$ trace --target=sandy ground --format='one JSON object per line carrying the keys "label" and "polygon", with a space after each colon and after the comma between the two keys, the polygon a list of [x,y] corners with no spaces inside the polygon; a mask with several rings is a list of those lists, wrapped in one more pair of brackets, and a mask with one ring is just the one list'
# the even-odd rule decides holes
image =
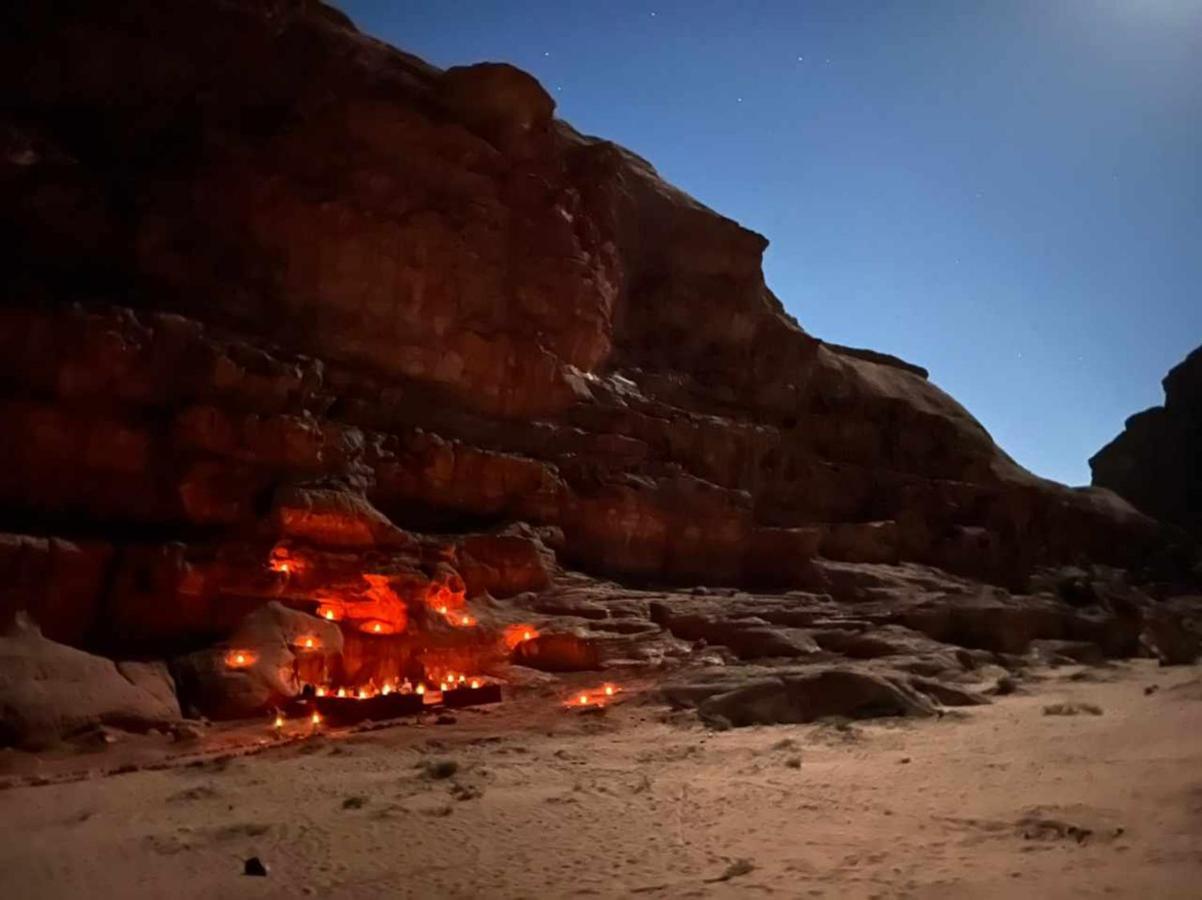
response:
{"label": "sandy ground", "polygon": [[[455,724],[398,727],[340,738],[322,738],[225,761],[0,791],[0,897],[93,897],[654,897],[1202,897],[1202,679],[1198,668],[1163,669],[1137,662],[1071,679],[1072,670],[1054,670],[1030,693],[934,720],[758,728],[715,733],[632,697],[602,716],[567,713],[545,701],[523,700],[483,713],[460,713]],[[1056,702],[1094,703],[1103,714],[1046,715],[1043,707]],[[243,876],[243,860],[256,854],[270,867],[266,879]],[[452,760],[459,769],[445,778],[427,764]]]}

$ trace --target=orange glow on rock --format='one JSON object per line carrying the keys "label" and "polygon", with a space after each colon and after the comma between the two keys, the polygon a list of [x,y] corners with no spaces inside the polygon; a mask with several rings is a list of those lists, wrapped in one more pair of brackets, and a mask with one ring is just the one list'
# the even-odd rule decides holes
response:
{"label": "orange glow on rock", "polygon": [[389,622],[378,620],[372,620],[362,623],[360,630],[364,633],[374,635],[388,635],[394,633],[394,628]]}
{"label": "orange glow on rock", "polygon": [[521,644],[539,637],[539,632],[534,626],[527,624],[519,624],[509,626],[504,630],[503,638],[506,648],[511,651]]}
{"label": "orange glow on rock", "polygon": [[255,663],[259,657],[256,652],[249,650],[236,649],[228,652],[225,657],[225,662],[227,667],[237,669],[247,668]]}

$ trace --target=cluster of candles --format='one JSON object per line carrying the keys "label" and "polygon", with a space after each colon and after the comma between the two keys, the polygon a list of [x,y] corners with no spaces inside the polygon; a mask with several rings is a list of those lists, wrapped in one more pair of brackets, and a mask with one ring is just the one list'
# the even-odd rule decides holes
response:
{"label": "cluster of candles", "polygon": [[[426,682],[419,682],[415,685],[407,678],[385,681],[379,688],[373,683],[355,688],[340,687],[336,689],[319,686],[315,688],[316,697],[332,697],[340,699],[351,699],[364,700],[379,696],[387,696],[393,693],[405,695],[414,694],[425,696],[434,693],[433,689],[427,687]],[[440,679],[437,690],[439,692],[462,688],[477,689],[484,683],[478,678],[469,678],[466,674],[449,672]]]}
{"label": "cluster of candles", "polygon": [[469,614],[453,611],[444,603],[436,607],[435,610],[439,615],[443,616],[448,623],[454,626],[461,627],[471,627],[477,624],[477,620]]}
{"label": "cluster of candles", "polygon": [[611,684],[606,684],[599,688],[589,691],[583,691],[573,696],[565,705],[577,708],[595,706],[603,706],[607,700],[612,699],[621,689]]}
{"label": "cluster of candles", "polygon": [[[364,633],[376,635],[386,635],[395,633],[397,629],[392,623],[376,619],[362,622],[358,624],[359,630]],[[331,604],[324,603],[318,606],[316,613],[319,617],[331,622],[339,622],[345,617],[342,609]]]}

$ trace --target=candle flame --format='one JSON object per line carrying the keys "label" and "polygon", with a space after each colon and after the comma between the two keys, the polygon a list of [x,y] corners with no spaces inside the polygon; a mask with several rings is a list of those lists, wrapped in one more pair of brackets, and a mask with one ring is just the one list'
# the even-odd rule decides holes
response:
{"label": "candle flame", "polygon": [[416,693],[423,696],[426,692],[426,687],[424,683],[420,683],[416,689]]}
{"label": "candle flame", "polygon": [[345,688],[339,688],[337,691],[337,697],[341,698],[345,698],[347,694]]}
{"label": "candle flame", "polygon": [[480,685],[480,681],[473,679],[470,683],[470,687],[473,689],[477,689]]}
{"label": "candle flame", "polygon": [[274,722],[274,727],[278,730],[282,728],[284,724],[285,720],[283,715],[276,715]]}
{"label": "candle flame", "polygon": [[392,690],[392,685],[389,683],[385,683],[381,689],[381,694],[385,696],[391,694]]}
{"label": "candle flame", "polygon": [[581,694],[578,699],[579,705],[587,705],[588,701],[588,696],[585,694]]}
{"label": "candle flame", "polygon": [[604,691],[607,696],[613,696],[615,692],[614,686],[610,685],[605,685]]}
{"label": "candle flame", "polygon": [[368,695],[367,691],[363,688],[360,688],[357,695],[359,700],[367,699]]}
{"label": "candle flame", "polygon": [[225,657],[225,662],[228,667],[233,668],[245,668],[255,663],[258,658],[258,654],[250,650],[236,649],[228,652]]}
{"label": "candle flame", "polygon": [[318,686],[315,692],[317,697],[325,697],[327,694],[327,689],[324,687]]}
{"label": "candle flame", "polygon": [[322,722],[322,718],[320,714],[317,710],[314,710],[310,718],[312,725],[317,726]]}

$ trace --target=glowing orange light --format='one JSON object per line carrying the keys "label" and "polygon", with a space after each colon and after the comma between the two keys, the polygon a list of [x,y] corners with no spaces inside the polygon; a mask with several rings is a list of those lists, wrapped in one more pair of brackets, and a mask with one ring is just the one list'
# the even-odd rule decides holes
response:
{"label": "glowing orange light", "polygon": [[416,689],[416,693],[423,696],[426,692],[426,688],[424,683],[420,683]]}
{"label": "glowing orange light", "polygon": [[529,624],[517,624],[506,627],[503,638],[506,648],[513,651],[519,644],[539,638],[539,632],[535,627]]}
{"label": "glowing orange light", "polygon": [[476,619],[469,615],[463,615],[459,620],[459,625],[462,627],[470,627],[476,625]]}
{"label": "glowing orange light", "polygon": [[440,614],[445,615],[448,613],[448,607],[445,605],[440,605],[437,610]]}
{"label": "glowing orange light", "polygon": [[318,686],[315,693],[317,697],[325,697],[327,694],[327,688]]}
{"label": "glowing orange light", "polygon": [[445,692],[447,689],[447,685],[445,682],[441,682],[439,686],[439,690]]}
{"label": "glowing orange light", "polygon": [[390,683],[385,683],[381,689],[381,694],[385,696],[389,695],[392,691],[392,687]]}
{"label": "glowing orange light", "polygon": [[314,710],[310,718],[311,724],[315,726],[319,725],[322,721],[322,717],[318,711]]}
{"label": "glowing orange light", "polygon": [[318,607],[317,614],[328,621],[338,621],[341,617],[341,612],[332,605],[324,604]]}
{"label": "glowing orange light", "polygon": [[357,695],[359,700],[367,699],[368,695],[367,690],[360,688]]}
{"label": "glowing orange light", "polygon": [[615,688],[611,685],[607,685],[604,687],[604,691],[607,696],[613,696],[615,692]]}
{"label": "glowing orange light", "polygon": [[580,705],[587,705],[588,701],[588,697],[585,693],[578,696],[578,701]]}
{"label": "glowing orange light", "polygon": [[313,650],[317,648],[320,643],[318,639],[312,636],[304,636],[299,641],[299,646],[305,650]]}
{"label": "glowing orange light", "polygon": [[285,720],[282,715],[277,715],[274,720],[274,728],[277,730],[281,729],[284,725]]}
{"label": "glowing orange light", "polygon": [[241,668],[245,668],[254,664],[258,660],[258,655],[254,651],[248,650],[230,650],[225,657],[225,662],[228,667],[237,669]]}
{"label": "glowing orange light", "polygon": [[473,679],[470,683],[470,687],[473,689],[477,689],[480,685],[479,680]]}
{"label": "glowing orange light", "polygon": [[463,673],[458,676],[458,681],[459,683],[463,683],[466,681],[466,677]]}
{"label": "glowing orange light", "polygon": [[347,694],[345,688],[339,688],[337,691],[337,698],[345,698]]}

